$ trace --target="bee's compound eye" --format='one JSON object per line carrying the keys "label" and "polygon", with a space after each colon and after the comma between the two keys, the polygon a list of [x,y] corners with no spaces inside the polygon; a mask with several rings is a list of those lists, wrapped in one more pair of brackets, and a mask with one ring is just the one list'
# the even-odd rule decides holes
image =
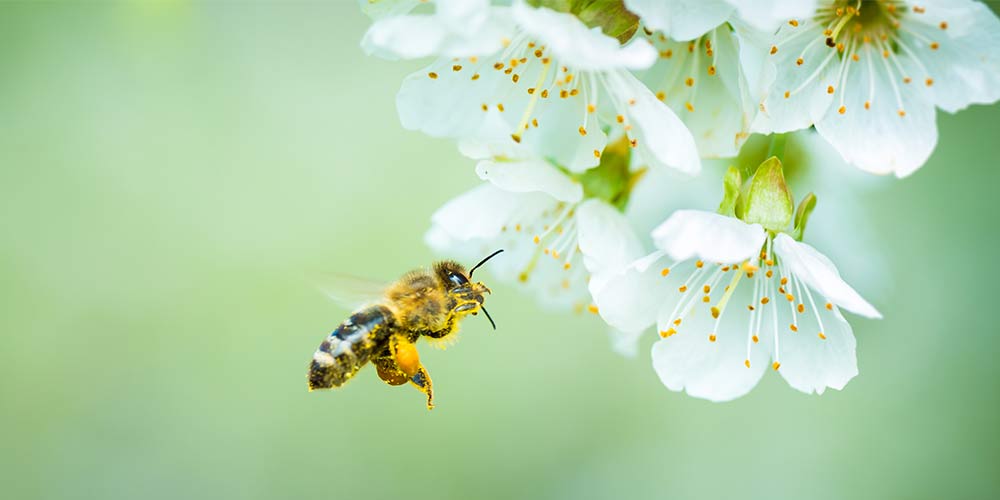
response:
{"label": "bee's compound eye", "polygon": [[449,273],[448,277],[451,282],[457,285],[462,285],[468,283],[467,279],[463,276],[459,274],[455,273]]}

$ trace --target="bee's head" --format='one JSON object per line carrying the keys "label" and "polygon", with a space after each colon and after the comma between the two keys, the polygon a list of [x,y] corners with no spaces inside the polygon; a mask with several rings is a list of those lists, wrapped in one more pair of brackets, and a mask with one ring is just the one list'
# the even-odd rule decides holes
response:
{"label": "bee's head", "polygon": [[434,264],[434,272],[439,281],[448,294],[454,298],[456,303],[455,311],[476,314],[481,308],[495,329],[495,324],[487,311],[482,306],[486,295],[492,292],[481,282],[472,282],[472,275],[476,269],[491,258],[504,251],[501,249],[486,257],[467,272],[462,264],[452,261],[444,261]]}

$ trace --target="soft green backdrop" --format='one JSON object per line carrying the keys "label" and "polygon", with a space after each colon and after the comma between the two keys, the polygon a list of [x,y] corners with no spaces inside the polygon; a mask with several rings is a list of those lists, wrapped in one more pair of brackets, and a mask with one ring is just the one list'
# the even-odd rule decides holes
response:
{"label": "soft green backdrop", "polygon": [[320,2],[173,4],[2,4],[0,10],[0,493],[3,498],[640,498],[663,497],[806,498],[985,498],[1000,495],[1000,330],[996,326],[997,202],[1000,108],[975,107],[956,116],[939,114],[940,145],[923,170],[867,197],[865,206],[888,257],[891,292],[876,300],[885,321],[855,320],[861,374],[844,391],[806,397],[770,373],[752,394],[730,404],[713,404],[664,390],[649,365],[647,345],[635,361],[611,353],[604,331],[592,317],[545,313],[508,287],[495,285],[490,307],[501,328],[493,334],[482,319],[466,322],[462,342],[445,352],[422,349],[436,386],[439,407],[429,414],[416,390],[386,387],[370,371],[337,392],[306,393],[305,368],[316,345],[347,313],[316,293],[307,277],[317,271],[346,271],[388,279],[434,258],[421,242],[429,214],[444,201],[479,181],[450,143],[400,129],[393,98],[402,77],[419,63],[391,63],[364,56],[357,44],[367,24],[353,1]]}

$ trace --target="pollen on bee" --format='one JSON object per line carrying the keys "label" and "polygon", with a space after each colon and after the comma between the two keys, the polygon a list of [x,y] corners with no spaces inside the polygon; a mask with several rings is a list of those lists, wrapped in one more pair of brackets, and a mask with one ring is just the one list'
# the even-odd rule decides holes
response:
{"label": "pollen on bee", "polygon": [[780,367],[781,366],[779,362],[774,362],[772,366],[775,371],[777,371]]}
{"label": "pollen on bee", "polygon": [[588,310],[588,311],[594,314],[598,314],[599,310],[597,306],[595,304],[591,304],[587,306]]}
{"label": "pollen on bee", "polygon": [[433,79],[437,79],[438,75],[437,73],[433,72],[429,72],[428,75],[429,78]]}
{"label": "pollen on bee", "polygon": [[711,342],[715,342],[717,338],[715,334],[713,333],[709,335],[709,341]]}
{"label": "pollen on bee", "polygon": [[586,136],[587,134],[587,130],[582,126],[580,126],[578,130],[580,135],[582,136]]}
{"label": "pollen on bee", "polygon": [[756,334],[751,337],[751,338],[754,344],[759,342],[759,338]]}
{"label": "pollen on bee", "polygon": [[826,338],[827,338],[823,332],[819,332],[818,334],[818,338],[819,338],[822,340],[826,340]]}
{"label": "pollen on bee", "polygon": [[791,331],[796,332],[798,331],[798,327],[794,324],[790,324],[789,326]]}

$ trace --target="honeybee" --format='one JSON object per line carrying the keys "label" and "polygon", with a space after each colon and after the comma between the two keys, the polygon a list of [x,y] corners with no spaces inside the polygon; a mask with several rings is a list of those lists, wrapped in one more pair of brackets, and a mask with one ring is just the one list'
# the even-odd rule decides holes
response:
{"label": "honeybee", "polygon": [[462,265],[452,261],[435,262],[429,270],[419,269],[408,273],[385,289],[381,297],[375,302],[356,311],[327,337],[315,352],[309,367],[308,380],[309,391],[343,386],[369,361],[374,364],[379,377],[389,385],[411,384],[426,395],[428,411],[433,408],[433,394],[431,378],[421,362],[414,343],[422,336],[444,340],[458,332],[460,320],[468,315],[476,315],[481,309],[495,330],[497,326],[483,306],[484,295],[492,292],[482,282],[471,282],[474,271],[504,250],[500,249],[484,258],[467,272]]}

